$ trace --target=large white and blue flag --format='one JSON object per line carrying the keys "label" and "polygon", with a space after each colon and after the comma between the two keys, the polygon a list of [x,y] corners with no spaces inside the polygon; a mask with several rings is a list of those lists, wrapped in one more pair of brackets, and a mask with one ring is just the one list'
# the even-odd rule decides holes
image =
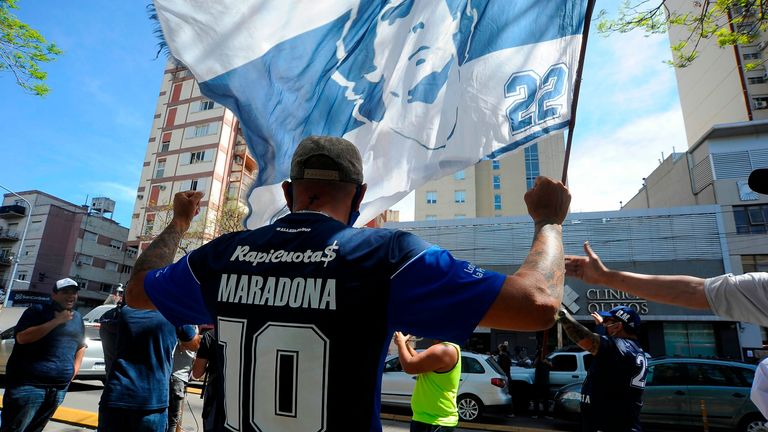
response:
{"label": "large white and blue flag", "polygon": [[205,95],[231,109],[240,120],[248,144],[259,165],[259,174],[249,198],[251,212],[246,224],[250,229],[268,223],[285,209],[279,183],[288,178],[291,155],[301,139],[309,135],[343,136],[360,148],[368,190],[358,223],[368,221],[426,182],[521,147],[542,136],[567,127],[588,0],[280,0],[154,0],[164,37],[172,54],[191,70]]}

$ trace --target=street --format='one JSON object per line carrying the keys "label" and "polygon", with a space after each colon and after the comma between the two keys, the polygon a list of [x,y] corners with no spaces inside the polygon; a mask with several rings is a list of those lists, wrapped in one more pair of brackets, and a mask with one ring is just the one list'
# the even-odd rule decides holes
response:
{"label": "street", "polygon": [[[62,405],[52,420],[45,428],[44,432],[75,432],[96,430],[98,403],[103,387],[100,381],[78,381],[73,382]],[[536,419],[524,415],[511,418],[501,415],[491,415],[476,423],[461,423],[455,432],[464,432],[482,430],[521,432],[539,432],[552,431],[575,432],[580,430],[580,426],[576,423],[540,418]],[[183,432],[202,432],[202,402],[199,389],[191,386],[185,404],[183,422]],[[381,417],[384,432],[409,431],[410,409],[402,407],[383,407]],[[664,432],[669,429],[643,429],[649,431]]]}
{"label": "street", "polygon": [[[62,405],[52,421],[45,427],[45,432],[70,432],[95,430],[98,408],[98,403],[103,387],[100,381],[87,381],[79,380],[73,382]],[[455,431],[486,430],[513,431],[523,432],[546,431],[575,431],[579,428],[574,424],[545,419],[534,419],[522,416],[514,418],[507,418],[503,416],[489,416],[480,423],[466,424],[462,423]],[[202,430],[201,423],[202,400],[198,388],[191,387],[186,400],[183,421],[183,431],[188,432],[197,432]],[[381,416],[384,432],[409,431],[410,410],[406,408],[392,407],[383,407]]]}

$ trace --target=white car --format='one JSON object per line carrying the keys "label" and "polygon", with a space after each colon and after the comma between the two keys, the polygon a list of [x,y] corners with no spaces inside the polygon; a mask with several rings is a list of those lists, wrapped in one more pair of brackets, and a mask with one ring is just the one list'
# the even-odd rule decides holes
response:
{"label": "white car", "polygon": [[[8,360],[15,344],[15,326],[26,307],[8,307],[0,311],[0,375],[5,375]],[[99,380],[104,381],[106,378],[105,365],[102,345],[100,340],[86,337],[87,348],[80,369],[76,378],[86,380]]]}
{"label": "white car", "polygon": [[[461,352],[462,369],[460,385],[457,398],[458,413],[462,421],[473,421],[490,411],[505,411],[510,409],[512,400],[506,390],[506,379],[504,373],[493,358],[488,356],[470,352]],[[387,358],[382,375],[381,398],[382,405],[410,406],[410,400],[415,385],[416,375],[410,375],[403,372],[399,362],[399,357],[395,355]]]}

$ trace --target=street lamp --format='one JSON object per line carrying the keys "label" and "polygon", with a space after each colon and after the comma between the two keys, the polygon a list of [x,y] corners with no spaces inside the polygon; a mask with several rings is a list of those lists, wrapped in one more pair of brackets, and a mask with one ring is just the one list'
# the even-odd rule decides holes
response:
{"label": "street lamp", "polygon": [[19,245],[18,254],[15,258],[13,267],[9,282],[8,288],[7,288],[3,302],[3,307],[5,308],[9,299],[15,279],[19,261],[19,258],[23,249],[23,245],[26,235],[32,211],[32,206],[30,202],[21,196],[2,185],[0,185],[1,188],[9,192],[24,201],[27,205],[29,210],[27,216],[25,225]]}

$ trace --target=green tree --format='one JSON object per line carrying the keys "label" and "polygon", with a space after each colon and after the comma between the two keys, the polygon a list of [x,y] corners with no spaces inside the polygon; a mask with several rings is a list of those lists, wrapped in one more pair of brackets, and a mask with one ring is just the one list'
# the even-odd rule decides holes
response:
{"label": "green tree", "polygon": [[[625,0],[620,7],[616,17],[611,17],[604,9],[598,13],[598,31],[603,34],[624,33],[640,28],[649,34],[666,33],[671,26],[680,26],[686,29],[688,36],[672,46],[673,59],[667,62],[676,67],[686,67],[697,58],[699,45],[702,41],[714,38],[721,47],[742,44],[748,44],[754,42],[760,33],[768,30],[768,7],[765,0],[699,0],[690,2],[695,6],[692,11],[679,11],[671,9],[666,0],[637,0],[633,3]],[[746,64],[747,71],[754,68],[763,62]]]}
{"label": "green tree", "polygon": [[29,93],[38,96],[44,96],[49,93],[50,89],[45,83],[47,73],[40,68],[41,64],[53,61],[62,51],[54,44],[49,42],[36,30],[24,23],[11,13],[13,9],[17,9],[16,0],[0,0],[0,71],[9,71],[14,74],[17,84]]}

